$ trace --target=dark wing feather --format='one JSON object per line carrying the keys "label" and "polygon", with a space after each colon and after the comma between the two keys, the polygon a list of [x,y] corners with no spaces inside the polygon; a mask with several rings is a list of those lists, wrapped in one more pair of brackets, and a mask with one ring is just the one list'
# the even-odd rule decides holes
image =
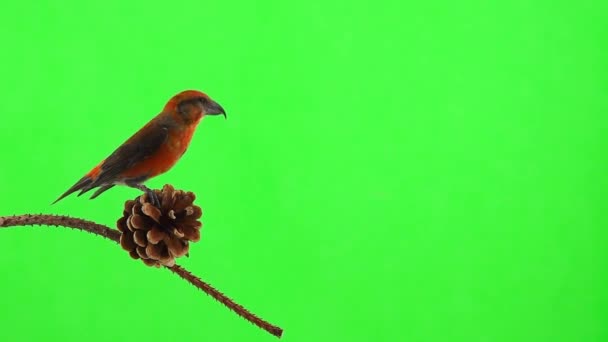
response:
{"label": "dark wing feather", "polygon": [[128,140],[116,150],[105,160],[101,166],[100,172],[97,178],[85,192],[95,187],[116,181],[120,174],[126,170],[145,160],[158,151],[158,150],[167,139],[169,134],[167,125],[157,125],[159,126],[145,127]]}

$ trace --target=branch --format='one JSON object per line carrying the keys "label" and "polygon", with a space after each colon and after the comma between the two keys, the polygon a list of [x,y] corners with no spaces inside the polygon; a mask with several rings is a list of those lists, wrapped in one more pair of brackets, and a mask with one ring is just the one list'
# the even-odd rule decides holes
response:
{"label": "branch", "polygon": [[227,307],[235,312],[235,313],[275,336],[280,338],[282,334],[282,329],[267,322],[250,312],[240,305],[236,303],[229,298],[185,269],[178,265],[174,265],[173,267],[167,267],[173,272],[177,274],[218,301],[222,303]]}
{"label": "branch", "polygon": [[[117,243],[119,243],[121,233],[106,226],[82,219],[65,216],[38,214],[26,214],[28,215],[4,216],[0,216],[0,228],[4,228],[18,226],[44,225],[49,226],[60,226],[72,228],[84,231],[104,237]],[[258,317],[220,292],[185,269],[178,265],[170,267],[164,266],[168,269],[226,306],[240,316],[273,335],[280,338],[282,334],[282,329]]]}

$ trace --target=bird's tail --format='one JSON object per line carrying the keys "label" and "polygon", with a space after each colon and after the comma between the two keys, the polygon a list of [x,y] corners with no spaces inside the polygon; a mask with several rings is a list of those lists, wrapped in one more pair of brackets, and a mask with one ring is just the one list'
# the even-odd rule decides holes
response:
{"label": "bird's tail", "polygon": [[71,194],[79,190],[81,191],[78,196],[79,196],[97,186],[94,182],[98,175],[99,175],[101,163],[94,168],[77,182],[56,200],[51,204],[54,204]]}
{"label": "bird's tail", "polygon": [[79,190],[83,190],[90,186],[92,184],[93,180],[89,175],[86,175],[83,177],[71,187],[56,200],[51,204],[53,204],[57,203],[57,202],[71,194]]}

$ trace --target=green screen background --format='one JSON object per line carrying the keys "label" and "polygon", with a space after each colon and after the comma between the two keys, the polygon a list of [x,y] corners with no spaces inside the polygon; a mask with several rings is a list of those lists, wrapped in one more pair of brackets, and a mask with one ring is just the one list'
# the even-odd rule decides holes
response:
{"label": "green screen background", "polygon": [[[50,203],[153,116],[173,94],[185,89],[203,89],[226,108],[229,120],[213,117],[203,120],[185,157],[168,173],[147,183],[156,189],[167,183],[196,193],[205,215],[202,239],[180,263],[258,315],[284,328],[284,341],[608,341],[607,212],[608,46],[607,1],[436,1],[410,4],[400,1],[175,1],[156,5],[147,1],[100,1],[24,1],[1,4],[0,105],[0,215],[31,213],[69,214],[113,226],[125,200],[139,195],[136,190],[117,187],[95,200],[72,196],[51,207]],[[110,241],[66,228],[6,228],[0,231],[0,341],[271,341],[276,340],[166,270],[147,268]]]}

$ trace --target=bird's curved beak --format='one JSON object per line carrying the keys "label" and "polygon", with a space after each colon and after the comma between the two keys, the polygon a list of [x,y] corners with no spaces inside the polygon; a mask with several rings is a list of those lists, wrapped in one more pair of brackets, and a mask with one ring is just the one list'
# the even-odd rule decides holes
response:
{"label": "bird's curved beak", "polygon": [[223,115],[226,119],[226,115],[225,111],[220,104],[212,100],[209,100],[205,106],[205,113],[208,115]]}

